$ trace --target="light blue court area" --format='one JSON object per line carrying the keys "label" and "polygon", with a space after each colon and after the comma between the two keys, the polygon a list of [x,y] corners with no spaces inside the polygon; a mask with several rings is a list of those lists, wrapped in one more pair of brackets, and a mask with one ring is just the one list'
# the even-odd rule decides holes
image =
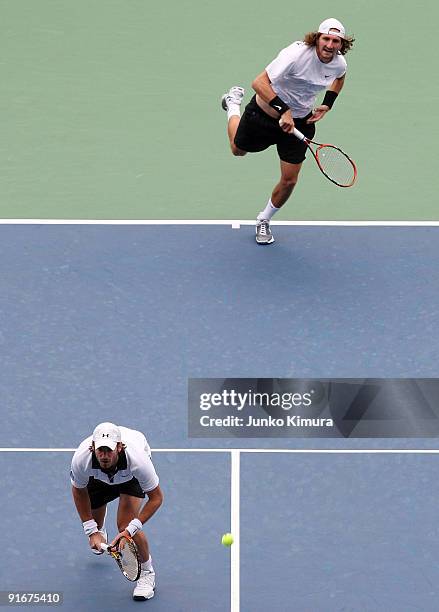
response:
{"label": "light blue court area", "polygon": [[194,444],[187,439],[187,378],[192,377],[437,377],[439,354],[439,227],[337,227],[275,226],[277,242],[269,247],[256,246],[251,225],[232,230],[231,225],[0,225],[0,389],[3,411],[8,415],[1,425],[0,446],[73,448],[103,419],[144,430],[153,447],[179,447]]}
{"label": "light blue court area", "polygon": [[[3,544],[4,559],[0,582],[0,590],[46,590],[63,592],[64,602],[62,606],[41,608],[68,612],[99,609],[111,611],[144,608],[151,612],[224,612],[230,608],[230,553],[220,543],[221,534],[230,528],[230,457],[226,454],[203,453],[202,459],[196,454],[156,453],[153,459],[161,480],[165,498],[164,505],[144,528],[149,540],[157,577],[157,590],[154,598],[142,604],[131,599],[133,585],[124,578],[110,558],[104,555],[97,557],[92,554],[71,498],[69,476],[71,453],[61,452],[28,453],[2,452],[0,456],[2,498],[1,517],[5,536]],[[117,533],[115,521],[116,501],[111,503],[106,525],[112,537]]]}
{"label": "light blue court area", "polygon": [[437,520],[438,482],[438,455],[328,455],[242,454],[241,462],[241,609],[259,611],[342,612],[435,612],[438,608],[439,566],[437,562],[437,545],[439,533]]}

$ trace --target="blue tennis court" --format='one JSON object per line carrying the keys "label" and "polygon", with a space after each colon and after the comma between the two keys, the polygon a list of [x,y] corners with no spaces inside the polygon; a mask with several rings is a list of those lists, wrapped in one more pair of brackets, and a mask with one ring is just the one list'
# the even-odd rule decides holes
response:
{"label": "blue tennis court", "polygon": [[[241,456],[240,606],[234,610],[300,610],[306,612],[334,612],[347,609],[356,612],[378,612],[406,610],[436,610],[438,573],[436,558],[437,522],[437,454],[380,454],[364,452],[360,454],[296,454],[242,451]],[[8,590],[46,590],[63,592],[63,610],[84,609],[84,601],[95,602],[110,610],[140,605],[130,599],[131,587],[120,575],[110,559],[91,555],[62,474],[68,471],[70,452],[4,452],[0,457],[5,495],[1,513],[6,531],[14,531],[14,541],[7,544],[8,560],[1,577]],[[229,610],[230,606],[230,553],[220,545],[218,535],[230,525],[230,504],[229,453],[205,453],[158,451],[153,458],[165,484],[166,506],[147,526],[158,579],[156,596],[145,604],[151,610],[199,611]],[[32,509],[20,515],[20,527],[17,531],[17,508]],[[107,519],[107,527],[114,521],[114,506]]]}
{"label": "blue tennis court", "polygon": [[[439,355],[438,281],[439,227],[277,227],[278,242],[267,248],[254,245],[253,227],[207,226],[4,225],[0,227],[2,347],[1,394],[9,416],[2,429],[0,446],[75,446],[80,436],[88,433],[92,416],[102,414],[116,423],[122,413],[127,422],[139,422],[155,446],[180,447],[186,441],[187,378],[192,377],[435,377]],[[74,429],[65,425],[74,414]]]}
{"label": "blue tennis court", "polygon": [[[218,543],[232,521],[229,449],[312,448],[386,448],[388,441],[271,439],[194,440],[187,436],[187,379],[193,377],[436,377],[439,354],[437,265],[439,246],[437,227],[275,226],[277,243],[268,248],[256,247],[251,226],[209,225],[92,225],[8,224],[0,226],[0,299],[2,367],[0,381],[4,415],[0,447],[17,448],[73,449],[103,419],[143,430],[155,452],[153,456],[165,495],[165,504],[148,526],[157,573],[157,595],[146,604],[152,611],[230,610],[233,567],[229,552]],[[435,454],[418,456],[285,455],[243,454],[240,478],[241,530],[241,605],[233,610],[296,609],[313,612],[401,610],[401,602],[408,601],[411,610],[435,610],[434,585],[437,579],[434,563]],[[1,513],[6,532],[14,532],[14,545],[8,543],[8,563],[2,577],[2,589],[63,590],[64,610],[77,609],[86,597],[93,608],[98,601],[109,610],[131,605],[131,587],[104,558],[91,557],[70,497],[69,469],[71,450],[38,452],[0,452],[4,499]],[[392,440],[393,448],[434,448],[434,440]],[[21,575],[19,550],[26,547],[26,580]],[[177,452],[200,447],[227,451],[213,453]],[[16,531],[17,507],[33,510],[20,513],[21,528]]]}
{"label": "blue tennis court", "polygon": [[[31,453],[3,452],[0,457],[3,497],[1,514],[4,527],[14,537],[6,542],[7,562],[3,566],[1,582],[3,590],[46,590],[63,592],[62,610],[90,609],[97,605],[109,610],[140,606],[131,597],[133,585],[123,578],[111,559],[104,555],[96,557],[91,551],[71,499],[68,474],[72,453],[60,452]],[[154,462],[162,480],[165,499],[164,507],[144,529],[149,539],[157,577],[157,595],[145,604],[149,610],[175,610],[181,612],[227,610],[230,602],[230,554],[220,544],[220,533],[228,530],[230,522],[230,462],[227,455],[210,453],[198,461],[183,453],[159,453],[154,456]],[[110,536],[116,535],[113,503],[106,522]]]}
{"label": "blue tennis court", "polygon": [[283,454],[243,454],[241,461],[241,478],[246,490],[241,499],[241,604],[243,610],[299,610],[303,612],[334,612],[344,610],[360,612],[434,611],[437,607],[439,572],[437,561],[437,479],[438,455],[394,454],[291,455]]}

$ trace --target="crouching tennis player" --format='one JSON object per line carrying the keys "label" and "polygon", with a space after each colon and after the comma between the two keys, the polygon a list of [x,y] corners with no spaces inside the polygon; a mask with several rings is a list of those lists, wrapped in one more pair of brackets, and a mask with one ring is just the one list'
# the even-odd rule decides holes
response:
{"label": "crouching tennis player", "polygon": [[[100,544],[107,542],[105,520],[107,503],[119,498],[117,515],[118,535],[111,544],[114,545],[122,535],[132,537],[136,543],[142,562],[141,573],[133,593],[134,600],[146,600],[154,597],[155,581],[155,574],[146,537],[142,529],[144,523],[149,520],[162,504],[163,497],[159,484],[159,480],[151,460],[151,451],[144,435],[140,432],[110,423],[101,423],[95,429],[93,433],[80,444],[73,457],[70,474],[71,478],[73,499],[91,548],[95,554],[102,554]],[[143,505],[145,493],[148,499]]]}

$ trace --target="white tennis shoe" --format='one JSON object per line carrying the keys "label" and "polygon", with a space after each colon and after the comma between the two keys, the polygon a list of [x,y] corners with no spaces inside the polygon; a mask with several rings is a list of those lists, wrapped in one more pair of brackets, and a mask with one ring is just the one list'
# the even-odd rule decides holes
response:
{"label": "white tennis shoe", "polygon": [[244,88],[238,86],[234,86],[229,89],[229,91],[222,96],[221,103],[222,108],[226,111],[230,110],[229,109],[230,105],[236,105],[240,106],[245,92]]}
{"label": "white tennis shoe", "polygon": [[139,601],[147,600],[151,599],[154,595],[155,583],[155,573],[153,569],[151,570],[142,570],[133,592],[133,599]]}
{"label": "white tennis shoe", "polygon": [[265,219],[257,219],[256,226],[256,241],[258,244],[265,245],[270,244],[274,242],[274,238],[271,232],[270,227],[270,222]]}

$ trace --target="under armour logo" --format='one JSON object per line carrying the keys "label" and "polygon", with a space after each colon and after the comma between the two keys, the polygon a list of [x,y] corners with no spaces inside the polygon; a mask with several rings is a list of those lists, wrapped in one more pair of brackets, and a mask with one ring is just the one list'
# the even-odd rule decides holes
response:
{"label": "under armour logo", "polygon": [[109,437],[109,436],[108,432],[107,434],[102,434],[102,437]]}

